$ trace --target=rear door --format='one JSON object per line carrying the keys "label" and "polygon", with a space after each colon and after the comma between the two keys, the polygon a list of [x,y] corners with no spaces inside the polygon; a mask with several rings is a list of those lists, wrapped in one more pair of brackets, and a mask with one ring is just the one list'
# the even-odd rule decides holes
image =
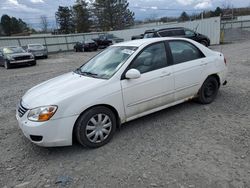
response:
{"label": "rear door", "polygon": [[182,40],[172,40],[174,41],[169,41],[169,44],[170,50],[172,54],[173,64],[173,70],[175,86],[175,100],[179,100],[196,95],[202,83],[201,83],[204,78],[205,71],[204,70],[206,63],[204,54],[194,45],[192,43]]}

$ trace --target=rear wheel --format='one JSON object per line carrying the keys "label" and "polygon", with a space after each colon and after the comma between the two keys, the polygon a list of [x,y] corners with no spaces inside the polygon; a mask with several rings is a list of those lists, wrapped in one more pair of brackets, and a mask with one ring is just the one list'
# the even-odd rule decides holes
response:
{"label": "rear wheel", "polygon": [[10,69],[11,68],[11,64],[9,63],[10,62],[6,60],[4,63],[4,66],[6,69]]}
{"label": "rear wheel", "polygon": [[77,121],[75,129],[75,134],[77,139],[80,144],[87,147],[94,148],[100,147],[106,144],[110,141],[114,134],[116,129],[116,118],[113,112],[108,108],[100,106],[101,107],[96,107],[89,110],[82,114]]}
{"label": "rear wheel", "polygon": [[212,103],[215,99],[218,93],[219,88],[219,84],[217,80],[214,76],[211,76],[207,78],[203,84],[198,94],[198,101],[203,104],[207,104]]}
{"label": "rear wheel", "polygon": [[208,47],[208,42],[204,40],[200,42],[202,43],[201,44],[207,47]]}

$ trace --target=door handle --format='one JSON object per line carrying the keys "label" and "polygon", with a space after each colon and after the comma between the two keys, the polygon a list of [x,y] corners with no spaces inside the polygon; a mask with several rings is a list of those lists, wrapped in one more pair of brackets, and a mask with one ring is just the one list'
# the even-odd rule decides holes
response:
{"label": "door handle", "polygon": [[163,72],[160,77],[166,77],[171,75],[171,72]]}
{"label": "door handle", "polygon": [[206,66],[208,64],[203,62],[202,63],[200,66]]}

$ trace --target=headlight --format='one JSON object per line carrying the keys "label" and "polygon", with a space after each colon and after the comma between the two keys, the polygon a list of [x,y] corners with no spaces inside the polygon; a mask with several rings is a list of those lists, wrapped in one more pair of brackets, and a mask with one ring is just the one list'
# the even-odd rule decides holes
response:
{"label": "headlight", "polygon": [[14,57],[8,55],[7,58],[7,59],[13,61],[11,60],[15,60]]}
{"label": "headlight", "polygon": [[32,109],[30,111],[28,115],[28,119],[32,121],[41,122],[48,121],[55,113],[57,109],[57,106],[43,106],[45,107],[40,107]]}

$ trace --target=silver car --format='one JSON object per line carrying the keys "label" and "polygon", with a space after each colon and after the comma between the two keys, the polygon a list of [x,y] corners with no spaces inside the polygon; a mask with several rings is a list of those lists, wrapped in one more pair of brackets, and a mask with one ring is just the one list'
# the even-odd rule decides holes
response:
{"label": "silver car", "polygon": [[26,48],[27,48],[27,51],[31,53],[36,57],[41,57],[48,58],[48,52],[46,47],[40,44],[28,44]]}

